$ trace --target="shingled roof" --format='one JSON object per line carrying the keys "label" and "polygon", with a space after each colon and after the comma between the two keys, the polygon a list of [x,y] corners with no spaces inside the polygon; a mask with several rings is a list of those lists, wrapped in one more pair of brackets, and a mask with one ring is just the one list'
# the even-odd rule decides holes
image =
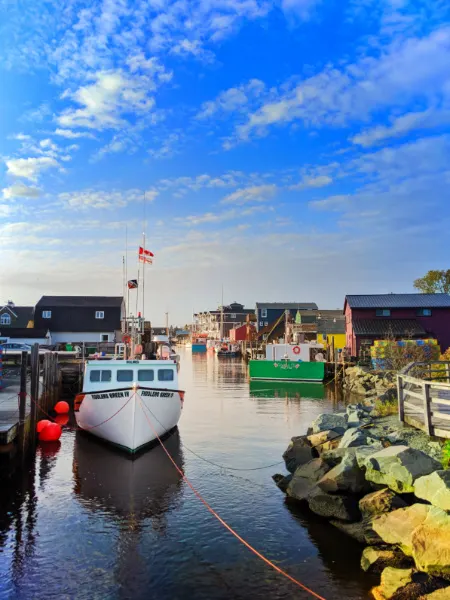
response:
{"label": "shingled roof", "polygon": [[100,307],[104,308],[113,307],[121,307],[123,301],[123,297],[103,296],[42,296],[36,306],[41,307],[91,307],[95,308]]}
{"label": "shingled roof", "polygon": [[426,335],[426,332],[420,323],[414,319],[355,319],[353,322],[354,333],[357,335],[382,336],[394,335],[395,336],[419,336]]}
{"label": "shingled roof", "polygon": [[444,293],[428,294],[413,293],[411,294],[389,294],[367,295],[347,295],[345,300],[351,308],[363,309],[384,308],[441,308],[446,307],[450,308],[450,295]]}

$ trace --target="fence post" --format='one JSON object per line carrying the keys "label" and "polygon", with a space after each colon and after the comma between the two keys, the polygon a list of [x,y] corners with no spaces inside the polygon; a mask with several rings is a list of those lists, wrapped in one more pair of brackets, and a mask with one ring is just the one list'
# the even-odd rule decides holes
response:
{"label": "fence post", "polygon": [[424,414],[424,420],[426,433],[430,435],[432,434],[431,413],[431,393],[430,395],[431,388],[431,384],[424,381],[423,386],[423,392]]}
{"label": "fence post", "polygon": [[404,403],[403,382],[402,375],[397,375],[397,386],[398,400],[399,420],[404,423]]}
{"label": "fence post", "polygon": [[19,422],[21,426],[24,423],[26,414],[26,406],[27,384],[27,375],[28,355],[28,351],[22,351],[21,356],[20,384],[19,401]]}
{"label": "fence post", "polygon": [[39,345],[37,343],[33,345],[31,352],[31,388],[30,393],[31,397],[30,418],[30,441],[33,448],[36,441],[36,426],[38,410],[39,394]]}
{"label": "fence post", "polygon": [[449,383],[450,381],[450,364],[448,361],[445,366],[446,374],[446,379]]}

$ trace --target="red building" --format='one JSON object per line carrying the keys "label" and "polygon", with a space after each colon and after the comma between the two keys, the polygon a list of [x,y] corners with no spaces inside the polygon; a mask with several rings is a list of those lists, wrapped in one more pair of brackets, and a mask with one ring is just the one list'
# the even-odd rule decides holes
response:
{"label": "red building", "polygon": [[358,356],[362,346],[371,346],[375,339],[383,339],[392,335],[397,339],[413,337],[417,339],[434,338],[438,340],[443,352],[450,346],[450,294],[394,294],[372,295],[347,295],[344,304],[344,311],[346,327],[346,345],[352,356]]}
{"label": "red building", "polygon": [[256,339],[256,330],[254,326],[250,324],[246,324],[237,328],[231,329],[229,333],[230,340],[231,342],[242,341],[251,341]]}

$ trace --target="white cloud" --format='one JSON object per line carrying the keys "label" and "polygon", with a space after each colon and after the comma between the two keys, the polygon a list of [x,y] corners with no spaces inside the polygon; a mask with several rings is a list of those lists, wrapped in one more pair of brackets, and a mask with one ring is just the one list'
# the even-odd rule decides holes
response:
{"label": "white cloud", "polygon": [[306,20],[310,17],[312,10],[322,0],[282,0],[281,3],[282,8],[288,15],[293,14],[299,17],[304,20]]}
{"label": "white cloud", "polygon": [[320,210],[337,211],[341,211],[348,207],[350,203],[351,196],[347,195],[334,195],[323,199],[309,202],[309,206],[315,209]]}
{"label": "white cloud", "polygon": [[203,103],[199,112],[195,118],[201,120],[209,118],[218,113],[225,113],[239,111],[248,110],[248,105],[261,96],[265,89],[265,84],[261,81],[257,79],[252,79],[246,84],[236,87],[230,88],[222,92],[212,101],[208,101]]}
{"label": "white cloud", "polygon": [[253,186],[239,189],[225,197],[221,202],[223,204],[235,204],[239,205],[254,201],[266,201],[274,196],[277,191],[277,186],[274,184],[269,184],[265,185]]}
{"label": "white cloud", "polygon": [[148,152],[153,158],[158,159],[172,158],[177,152],[177,146],[180,142],[182,136],[178,133],[171,133],[166,136],[162,143],[160,147],[155,149],[149,149]]}
{"label": "white cloud", "polygon": [[82,128],[102,130],[107,129],[115,129],[126,126],[126,122],[123,117],[128,114],[146,114],[154,108],[155,100],[148,94],[156,89],[156,83],[152,78],[145,75],[128,75],[121,71],[102,71],[95,74],[94,82],[80,87],[74,92],[66,91],[63,96],[69,98],[82,107],[77,109],[69,108],[62,112],[57,119],[60,126],[67,129]]}
{"label": "white cloud", "polygon": [[299,190],[309,188],[319,188],[324,187],[331,184],[333,180],[330,176],[324,175],[320,175],[316,176],[309,176],[304,178],[300,183],[289,186],[289,190]]}
{"label": "white cloud", "polygon": [[68,208],[79,210],[96,209],[105,209],[122,208],[131,203],[139,202],[143,202],[145,193],[145,201],[152,202],[157,196],[159,191],[153,190],[146,190],[133,189],[122,191],[115,190],[111,191],[102,191],[90,189],[76,192],[65,192],[58,195],[59,200]]}
{"label": "white cloud", "polygon": [[391,138],[400,137],[407,134],[412,131],[433,128],[450,123],[450,111],[442,110],[430,109],[418,112],[410,112],[393,119],[390,126],[385,126],[381,125],[366,130],[355,136],[350,140],[354,143],[364,147],[368,147],[384,141]]}
{"label": "white cloud", "polygon": [[31,157],[29,158],[8,159],[5,161],[7,168],[7,174],[17,177],[29,179],[36,182],[41,172],[59,166],[57,161],[53,158],[49,157]]}
{"label": "white cloud", "polygon": [[18,197],[22,197],[35,198],[39,197],[41,193],[39,189],[31,187],[21,184],[15,184],[11,186],[3,189],[2,191],[4,199],[10,199]]}
{"label": "white cloud", "polygon": [[73,139],[85,137],[88,138],[95,139],[95,138],[91,133],[87,132],[75,132],[69,129],[64,129],[58,128],[54,131],[54,135],[60,136],[69,139]]}

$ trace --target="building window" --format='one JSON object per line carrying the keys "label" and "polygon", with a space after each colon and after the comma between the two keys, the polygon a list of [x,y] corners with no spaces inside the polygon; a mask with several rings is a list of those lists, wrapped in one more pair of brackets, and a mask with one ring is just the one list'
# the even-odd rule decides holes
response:
{"label": "building window", "polygon": [[432,310],[430,309],[419,309],[417,313],[418,316],[423,316],[425,317],[432,316]]}
{"label": "building window", "polygon": [[236,319],[236,313],[231,313],[230,316],[231,319]]}
{"label": "building window", "polygon": [[386,317],[391,316],[391,312],[390,309],[377,309],[376,312],[376,316]]}
{"label": "building window", "polygon": [[11,316],[7,313],[5,313],[0,316],[0,324],[3,325],[10,325],[11,323]]}
{"label": "building window", "polygon": [[264,322],[262,321],[261,320],[259,324],[261,328],[262,327],[264,326]]}
{"label": "building window", "polygon": [[109,340],[109,335],[107,334],[101,334],[101,341],[104,342],[108,342]]}
{"label": "building window", "polygon": [[263,318],[267,318],[267,309],[261,309],[261,317]]}
{"label": "building window", "polygon": [[268,322],[266,320],[264,323],[265,328],[266,327],[268,326]]}
{"label": "building window", "polygon": [[104,319],[104,311],[96,311],[95,316],[96,319]]}
{"label": "building window", "polygon": [[51,317],[52,312],[50,311],[43,311],[42,314],[42,318],[46,319],[50,319]]}

